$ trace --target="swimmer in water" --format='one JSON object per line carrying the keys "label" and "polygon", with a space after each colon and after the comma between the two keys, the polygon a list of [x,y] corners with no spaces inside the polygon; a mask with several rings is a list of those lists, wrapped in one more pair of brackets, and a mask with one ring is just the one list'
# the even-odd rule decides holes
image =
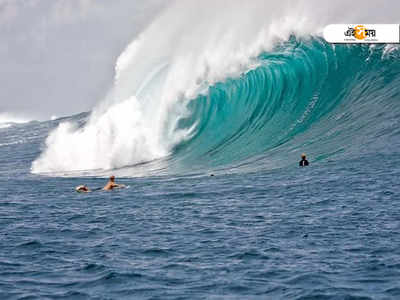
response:
{"label": "swimmer in water", "polygon": [[306,158],[306,154],[303,153],[301,156],[302,160],[299,162],[299,166],[301,167],[308,166],[309,164],[308,160]]}
{"label": "swimmer in water", "polygon": [[78,186],[74,189],[78,192],[85,193],[91,192],[91,190],[85,185],[81,185],[79,186]]}

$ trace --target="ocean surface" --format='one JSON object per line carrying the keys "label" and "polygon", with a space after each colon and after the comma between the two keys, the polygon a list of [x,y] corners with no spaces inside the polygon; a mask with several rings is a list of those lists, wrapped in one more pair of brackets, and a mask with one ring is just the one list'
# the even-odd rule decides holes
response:
{"label": "ocean surface", "polygon": [[[293,36],[259,55],[243,73],[210,83],[202,92],[182,94],[178,97],[161,97],[163,104],[154,101],[160,90],[153,88],[168,80],[173,65],[160,64],[136,91],[119,91],[117,86],[125,85],[129,74],[120,76],[113,97],[125,99],[125,94],[134,93],[128,100],[108,102],[94,111],[51,121],[3,124],[0,129],[0,299],[400,299],[400,50],[394,45],[330,45],[317,37],[299,38]],[[75,193],[74,188],[82,183],[94,188],[103,186],[112,173],[129,188],[109,192]],[[306,152],[311,166],[299,169],[298,162],[302,152]]]}

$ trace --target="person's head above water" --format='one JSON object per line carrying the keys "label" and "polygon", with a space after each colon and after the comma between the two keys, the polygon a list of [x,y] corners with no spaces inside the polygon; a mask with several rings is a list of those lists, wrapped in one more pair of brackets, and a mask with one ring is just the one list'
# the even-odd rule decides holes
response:
{"label": "person's head above water", "polygon": [[110,176],[109,180],[110,178],[110,181],[114,182],[115,178],[115,176],[113,175],[111,176]]}
{"label": "person's head above water", "polygon": [[301,155],[301,161],[299,162],[299,166],[301,167],[306,166],[310,165],[309,164],[308,160],[306,159],[306,155],[307,154],[303,153]]}
{"label": "person's head above water", "polygon": [[78,186],[74,189],[78,192],[90,192],[90,188],[89,190],[88,186],[84,185],[80,185]]}

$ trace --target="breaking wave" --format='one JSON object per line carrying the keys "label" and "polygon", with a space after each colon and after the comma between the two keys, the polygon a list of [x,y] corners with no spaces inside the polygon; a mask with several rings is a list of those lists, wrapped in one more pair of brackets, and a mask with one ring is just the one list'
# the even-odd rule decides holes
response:
{"label": "breaking wave", "polygon": [[[134,166],[156,170],[187,171],[222,168],[249,170],[283,167],[296,161],[301,152],[308,152],[316,161],[340,154],[352,154],[383,147],[388,138],[397,135],[396,128],[399,119],[400,71],[399,48],[392,45],[330,45],[319,36],[321,25],[293,14],[293,7],[284,1],[279,5],[283,16],[276,18],[260,15],[260,10],[268,11],[265,3],[261,1],[248,7],[246,17],[242,14],[243,5],[236,1],[229,2],[230,9],[223,9],[226,3],[213,4],[213,14],[204,4],[190,2],[173,4],[144,32],[128,46],[117,61],[114,87],[106,99],[94,109],[84,125],[70,121],[61,123],[47,138],[44,151],[32,164],[32,173],[53,173],[108,170],[127,168],[126,175],[135,175]],[[181,5],[192,8],[182,12]]]}

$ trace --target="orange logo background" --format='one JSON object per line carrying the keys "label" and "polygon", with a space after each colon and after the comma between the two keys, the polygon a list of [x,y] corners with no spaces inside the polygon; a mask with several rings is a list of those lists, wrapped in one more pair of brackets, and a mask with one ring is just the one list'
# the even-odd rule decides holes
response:
{"label": "orange logo background", "polygon": [[366,36],[366,29],[364,25],[357,25],[354,29],[354,37],[357,39],[361,40],[365,38]]}

